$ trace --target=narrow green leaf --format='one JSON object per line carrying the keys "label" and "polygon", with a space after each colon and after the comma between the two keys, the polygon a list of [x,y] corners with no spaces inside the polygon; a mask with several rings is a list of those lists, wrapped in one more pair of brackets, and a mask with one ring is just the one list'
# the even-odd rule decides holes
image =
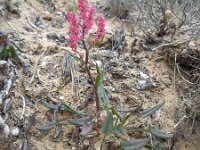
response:
{"label": "narrow green leaf", "polygon": [[173,134],[169,133],[166,133],[156,128],[151,127],[150,129],[150,133],[151,133],[155,136],[162,139],[168,139],[173,138]]}
{"label": "narrow green leaf", "polygon": [[78,11],[78,5],[76,0],[73,1],[74,8],[74,12],[77,13]]}
{"label": "narrow green leaf", "polygon": [[102,128],[102,132],[106,135],[110,134],[112,132],[113,128],[113,116],[112,112],[108,112],[108,115],[104,123]]}
{"label": "narrow green leaf", "polygon": [[7,57],[9,57],[9,47],[4,47],[0,54],[0,58],[3,59]]}
{"label": "narrow green leaf", "polygon": [[98,65],[96,63],[96,70],[98,75],[100,76],[101,75],[100,70]]}
{"label": "narrow green leaf", "polygon": [[68,119],[68,122],[73,125],[80,126],[84,126],[86,122],[82,120],[76,119]]}
{"label": "narrow green leaf", "polygon": [[115,135],[120,138],[126,140],[130,139],[129,138],[128,134],[126,132],[123,128],[122,124],[117,125],[116,128],[115,126],[113,130]]}
{"label": "narrow green leaf", "polygon": [[98,66],[99,65],[96,65],[96,69],[98,74],[96,81],[95,86],[98,87],[98,96],[100,101],[101,99],[101,101],[104,105],[104,106],[108,113],[110,106],[109,98],[105,90],[104,85],[104,76],[102,70],[101,72]]}
{"label": "narrow green leaf", "polygon": [[99,101],[100,99],[101,101],[104,105],[104,106],[108,113],[110,106],[109,99],[106,92],[104,88],[104,86],[101,82],[100,85],[98,88]]}
{"label": "narrow green leaf", "polygon": [[35,129],[42,131],[48,131],[52,129],[56,126],[56,121],[51,121],[53,122],[50,122],[46,124],[40,126],[36,126]]}
{"label": "narrow green leaf", "polygon": [[99,68],[97,64],[96,65],[97,76],[95,82],[95,86],[97,89],[100,84],[101,76]]}
{"label": "narrow green leaf", "polygon": [[112,106],[111,110],[113,114],[117,116],[121,121],[123,117],[122,118],[122,114],[121,114],[113,107]]}
{"label": "narrow green leaf", "polygon": [[55,109],[53,110],[58,109],[58,106],[53,104],[48,103],[45,101],[41,101],[41,103],[45,106],[50,109]]}
{"label": "narrow green leaf", "polygon": [[[78,126],[84,126],[90,123],[91,123],[91,122],[93,119],[92,115],[91,117],[88,117],[76,119],[69,119],[67,120],[70,124]],[[62,125],[62,122],[61,123]]]}
{"label": "narrow green leaf", "polygon": [[125,125],[127,120],[128,120],[131,115],[132,114],[129,114],[124,117],[123,118],[121,122],[123,126]]}
{"label": "narrow green leaf", "polygon": [[9,56],[14,59],[18,56],[17,55],[15,49],[11,46],[8,48]]}
{"label": "narrow green leaf", "polygon": [[80,58],[71,53],[70,51],[66,50],[66,51],[71,57],[77,61],[83,62],[81,61],[84,61]]}
{"label": "narrow green leaf", "polygon": [[68,6],[69,11],[72,12],[73,12],[73,6]]}
{"label": "narrow green leaf", "polygon": [[133,140],[125,141],[121,141],[120,144],[121,148],[125,150],[138,150],[144,147],[149,141],[149,139],[139,139],[137,140]]}
{"label": "narrow green leaf", "polygon": [[100,76],[97,76],[95,82],[95,87],[98,87],[100,83]]}
{"label": "narrow green leaf", "polygon": [[63,107],[62,108],[70,112],[75,113],[81,115],[86,115],[86,113],[81,111],[79,111],[75,109],[67,104],[63,103],[62,105]]}
{"label": "narrow green leaf", "polygon": [[165,102],[161,102],[163,103],[159,103],[152,107],[146,110],[141,113],[144,118],[149,116],[153,114],[154,113],[163,106]]}
{"label": "narrow green leaf", "polygon": [[107,113],[110,107],[109,97],[108,96],[103,86],[103,98],[105,106],[105,107],[107,111]]}

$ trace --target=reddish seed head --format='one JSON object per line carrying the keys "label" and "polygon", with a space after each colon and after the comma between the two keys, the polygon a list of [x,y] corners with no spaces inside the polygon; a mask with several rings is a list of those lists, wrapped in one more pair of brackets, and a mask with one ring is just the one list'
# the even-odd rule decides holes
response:
{"label": "reddish seed head", "polygon": [[68,22],[70,26],[69,27],[69,34],[70,32],[69,36],[69,40],[68,44],[72,49],[74,51],[78,50],[77,49],[77,44],[79,40],[79,35],[78,37],[79,31],[79,21],[74,13],[70,12],[66,12],[68,13],[66,14],[68,19]]}
{"label": "reddish seed head", "polygon": [[97,32],[96,41],[99,41],[105,34],[105,18],[102,16],[101,15],[98,19],[98,26],[97,24],[98,29],[97,27]]}
{"label": "reddish seed head", "polygon": [[[72,49],[75,53],[76,52],[78,44],[77,43],[85,37],[85,36],[92,27],[94,25],[95,19],[95,7],[93,6],[89,7],[89,3],[88,0],[78,0],[78,16],[80,17],[77,17],[75,13],[71,12],[67,12],[67,16],[69,25],[69,33],[70,31],[69,38],[69,44],[68,44]],[[98,18],[98,27],[97,32],[96,41],[99,41],[105,34],[105,18],[102,16]]]}
{"label": "reddish seed head", "polygon": [[94,23],[95,19],[95,7],[93,6],[89,7],[89,5],[88,0],[78,0],[78,5],[79,19],[81,20],[80,22],[82,26],[82,38],[85,36],[92,27]]}

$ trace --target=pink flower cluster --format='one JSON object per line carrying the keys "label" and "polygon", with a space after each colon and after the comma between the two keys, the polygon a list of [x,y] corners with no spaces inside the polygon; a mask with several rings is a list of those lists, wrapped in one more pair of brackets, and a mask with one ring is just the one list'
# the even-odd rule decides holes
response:
{"label": "pink flower cluster", "polygon": [[95,7],[93,6],[89,7],[88,0],[78,0],[78,11],[80,15],[79,18],[82,22],[81,21],[82,29],[82,34],[83,38],[82,36],[83,39],[85,34],[86,35],[90,29],[91,29],[94,24],[95,20]]}
{"label": "pink flower cluster", "polygon": [[69,33],[69,39],[68,43],[70,47],[71,47],[73,51],[76,51],[78,42],[79,40],[78,33],[79,35],[79,21],[74,13],[70,12],[67,12],[67,15],[69,26],[70,35]]}
{"label": "pink flower cluster", "polygon": [[[88,0],[78,0],[78,16],[76,16],[76,14],[72,12],[67,12],[67,16],[69,25],[69,33],[70,31],[69,38],[69,45],[75,53],[76,51],[77,53],[77,46],[79,41],[83,40],[85,36],[92,27],[94,25],[95,19],[95,8],[96,7],[92,6],[90,8]],[[98,18],[98,22],[97,26],[98,26],[97,32],[96,41],[98,41],[104,36],[105,32],[105,18],[102,16]]]}
{"label": "pink flower cluster", "polygon": [[105,34],[105,18],[102,16],[101,15],[98,19],[98,23],[97,27],[98,25],[97,32],[96,41],[99,41]]}

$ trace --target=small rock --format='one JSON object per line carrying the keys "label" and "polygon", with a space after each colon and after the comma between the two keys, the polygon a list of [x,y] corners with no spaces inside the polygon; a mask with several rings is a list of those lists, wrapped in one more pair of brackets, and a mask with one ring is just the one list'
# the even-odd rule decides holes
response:
{"label": "small rock", "polygon": [[61,100],[64,100],[64,96],[59,96],[60,101]]}
{"label": "small rock", "polygon": [[77,150],[77,148],[76,147],[72,147],[71,150]]}
{"label": "small rock", "polygon": [[188,54],[188,50],[187,49],[184,49],[181,51],[181,55],[187,55]]}
{"label": "small rock", "polygon": [[200,39],[196,41],[196,45],[199,51],[200,49]]}
{"label": "small rock", "polygon": [[33,32],[35,31],[31,28],[26,26],[22,27],[28,32]]}
{"label": "small rock", "polygon": [[116,90],[113,86],[110,90],[111,92],[115,92]]}
{"label": "small rock", "polygon": [[19,128],[17,127],[13,129],[11,129],[11,132],[10,130],[11,135],[16,136],[18,136],[20,132]]}
{"label": "small rock", "polygon": [[148,79],[149,77],[149,76],[141,71],[140,74],[140,76],[144,79]]}
{"label": "small rock", "polygon": [[13,3],[15,2],[9,2],[7,3],[8,7],[7,5],[8,9],[8,10],[10,13],[19,15],[19,11],[20,12],[18,7]]}
{"label": "small rock", "polygon": [[171,10],[166,10],[165,12],[166,16],[168,19],[174,17],[175,16]]}
{"label": "small rock", "polygon": [[196,45],[194,41],[191,41],[191,43],[190,41],[188,45],[190,49],[196,49]]}
{"label": "small rock", "polygon": [[84,146],[89,146],[90,144],[91,143],[87,140],[84,140],[83,142]]}
{"label": "small rock", "polygon": [[144,90],[146,87],[147,81],[145,80],[139,80],[136,86],[137,89],[140,90]]}
{"label": "small rock", "polygon": [[147,80],[139,80],[138,82],[138,86],[141,87],[145,87],[147,82],[145,81]]}
{"label": "small rock", "polygon": [[52,18],[51,14],[47,11],[45,11],[43,15],[42,13],[42,17],[44,20],[51,21],[52,19]]}

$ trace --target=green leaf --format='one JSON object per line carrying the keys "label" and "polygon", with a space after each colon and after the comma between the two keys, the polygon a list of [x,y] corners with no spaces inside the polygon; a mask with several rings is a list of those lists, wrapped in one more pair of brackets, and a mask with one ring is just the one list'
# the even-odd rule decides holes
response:
{"label": "green leaf", "polygon": [[68,119],[68,122],[73,125],[80,126],[84,126],[86,122],[82,120],[76,119]]}
{"label": "green leaf", "polygon": [[71,57],[77,61],[83,62],[81,61],[84,61],[80,58],[71,53],[70,51],[66,50],[66,51]]}
{"label": "green leaf", "polygon": [[117,111],[124,113],[133,113],[137,112],[141,109],[142,105],[142,104],[136,107],[137,108],[124,109],[117,109]]}
{"label": "green leaf", "polygon": [[166,133],[156,128],[151,127],[150,129],[150,133],[151,133],[155,136],[162,139],[168,139],[173,138],[173,134],[169,133]]}
{"label": "green leaf", "polygon": [[96,63],[97,76],[95,82],[95,86],[97,89],[100,84],[101,76],[101,75],[98,65]]}
{"label": "green leaf", "polygon": [[0,58],[3,59],[9,57],[13,58],[14,60],[17,56],[15,49],[11,46],[7,47],[4,47],[0,54]]}
{"label": "green leaf", "polygon": [[144,147],[149,141],[149,139],[140,139],[136,140],[122,141],[121,140],[120,145],[123,150],[138,150]]}
{"label": "green leaf", "polygon": [[152,107],[146,110],[141,113],[144,118],[149,116],[153,114],[154,113],[163,106],[165,102],[161,102],[163,103],[159,103]]}
{"label": "green leaf", "polygon": [[126,140],[130,139],[129,138],[128,134],[126,132],[123,128],[122,124],[117,125],[116,128],[115,126],[113,130],[115,135],[120,138]]}
{"label": "green leaf", "polygon": [[104,123],[102,128],[102,132],[106,135],[110,134],[112,132],[113,128],[113,116],[112,112],[108,112],[108,115]]}
{"label": "green leaf", "polygon": [[87,115],[85,112],[79,111],[75,109],[67,104],[63,103],[62,105],[62,109],[64,109],[70,112],[75,113],[81,115]]}
{"label": "green leaf", "polygon": [[108,113],[110,106],[109,98],[104,88],[104,86],[101,86],[102,94],[101,99],[103,102],[105,106],[105,108],[107,111]]}
{"label": "green leaf", "polygon": [[104,79],[102,72],[101,75],[100,84],[98,88],[98,92],[99,100],[101,100],[101,101],[104,105],[106,110],[107,110],[108,113],[110,106],[109,98],[105,90],[103,82],[103,77]]}
{"label": "green leaf", "polygon": [[52,129],[56,126],[56,121],[55,120],[53,121],[48,123],[40,126],[36,126],[35,129],[42,131],[48,131]]}
{"label": "green leaf", "polygon": [[74,12],[72,13],[77,13],[78,11],[78,7],[77,0],[73,0],[73,5],[69,5],[68,7],[69,11]]}
{"label": "green leaf", "polygon": [[123,117],[122,118],[122,114],[121,114],[113,107],[112,106],[111,110],[113,114],[117,116],[121,121]]}
{"label": "green leaf", "polygon": [[121,122],[123,126],[125,125],[127,120],[128,120],[131,115],[132,114],[129,114],[124,117],[123,118]]}
{"label": "green leaf", "polygon": [[76,0],[73,1],[74,8],[74,12],[77,13],[78,11],[78,5]]}
{"label": "green leaf", "polygon": [[96,63],[97,77],[95,83],[95,85],[98,90],[98,94],[99,100],[102,100],[100,101],[104,104],[105,108],[107,111],[108,113],[110,106],[109,97],[108,97],[104,87],[104,77],[103,73],[99,68],[97,64]]}
{"label": "green leaf", "polygon": [[14,59],[18,56],[17,55],[14,48],[12,47],[10,47],[9,50],[9,55],[12,56],[10,57]]}
{"label": "green leaf", "polygon": [[98,64],[96,64],[96,70],[98,75],[101,76],[101,74]]}
{"label": "green leaf", "polygon": [[[90,123],[91,123],[91,122],[93,119],[93,117],[84,117],[86,118],[73,119],[69,119],[67,120],[70,124],[78,126],[84,126]],[[61,123],[62,125],[62,122]]]}
{"label": "green leaf", "polygon": [[72,12],[73,12],[73,6],[68,6],[69,11]]}
{"label": "green leaf", "polygon": [[100,83],[100,76],[97,76],[95,82],[95,87],[98,87]]}
{"label": "green leaf", "polygon": [[41,103],[45,106],[50,109],[55,109],[53,110],[58,109],[58,106],[53,104],[48,103],[45,101],[41,101]]}
{"label": "green leaf", "polygon": [[[81,111],[79,111],[64,103],[61,105],[61,110],[67,110],[67,111],[81,115],[85,115],[87,114]],[[59,106],[45,102],[46,101],[41,101],[42,104],[48,108],[53,109],[54,109],[54,110],[59,108]]]}

